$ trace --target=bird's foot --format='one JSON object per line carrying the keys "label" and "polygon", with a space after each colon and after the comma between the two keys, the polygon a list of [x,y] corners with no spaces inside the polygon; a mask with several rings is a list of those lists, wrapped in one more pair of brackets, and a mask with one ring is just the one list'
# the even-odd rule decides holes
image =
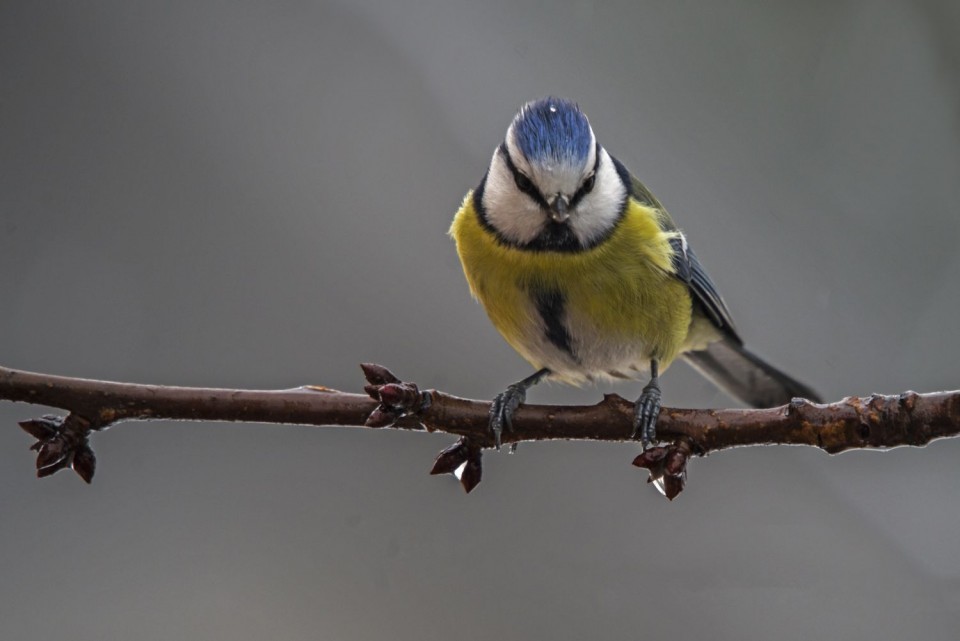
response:
{"label": "bird's foot", "polygon": [[508,386],[506,390],[495,397],[491,405],[489,425],[494,437],[496,449],[500,450],[502,433],[505,427],[509,432],[513,430],[512,416],[515,411],[526,399],[526,386],[518,383]]}
{"label": "bird's foot", "polygon": [[648,385],[643,388],[642,393],[635,405],[634,414],[633,432],[630,438],[635,438],[640,435],[642,446],[645,451],[656,439],[656,426],[661,408],[661,391],[657,379],[653,378]]}

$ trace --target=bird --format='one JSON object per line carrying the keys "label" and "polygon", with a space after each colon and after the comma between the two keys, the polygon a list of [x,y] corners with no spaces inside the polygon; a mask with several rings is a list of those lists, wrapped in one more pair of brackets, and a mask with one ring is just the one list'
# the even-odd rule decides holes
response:
{"label": "bird", "polygon": [[506,388],[491,403],[489,424],[499,450],[504,429],[513,430],[513,415],[531,387],[546,379],[574,385],[613,379],[649,379],[634,406],[632,438],[639,436],[645,450],[656,440],[656,425],[662,402],[660,376],[678,356],[720,388],[751,407],[774,407],[800,397],[819,403],[816,392],[746,349],[724,300],[688,242],[659,200],[598,142],[587,117],[576,103],[555,96],[527,102],[514,117],[478,186],[467,193],[449,228],[472,296],[481,303],[498,332],[536,371]]}

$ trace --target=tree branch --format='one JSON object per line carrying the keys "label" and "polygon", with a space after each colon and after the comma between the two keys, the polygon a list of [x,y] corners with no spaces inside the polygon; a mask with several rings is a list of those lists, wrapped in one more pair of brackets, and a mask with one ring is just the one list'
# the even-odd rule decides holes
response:
{"label": "tree branch", "polygon": [[[45,476],[70,466],[89,483],[96,464],[87,440],[90,433],[127,420],[177,420],[275,423],[326,426],[386,427],[445,432],[462,438],[438,457],[432,473],[459,472],[461,482],[469,492],[481,479],[481,451],[495,446],[488,425],[489,402],[463,399],[436,390],[422,391],[414,384],[402,382],[381,366],[364,365],[367,395],[352,394],[315,386],[266,391],[162,386],[99,381],[26,372],[0,367],[0,399],[55,407],[68,411],[66,418],[49,416],[20,423],[36,439],[38,476]],[[814,446],[833,454],[851,449],[925,445],[932,440],[960,435],[960,391],[923,394],[908,392],[895,396],[849,397],[835,403],[818,405],[799,399],[778,408],[753,410],[731,409],[663,409],[658,422],[658,437],[671,445],[648,449],[633,462],[650,470],[651,479],[671,499],[683,489],[687,458],[733,447],[780,444]],[[632,427],[634,404],[616,395],[607,395],[599,404],[588,406],[521,405],[514,417],[514,430],[503,435],[505,444],[555,439],[628,442]]]}

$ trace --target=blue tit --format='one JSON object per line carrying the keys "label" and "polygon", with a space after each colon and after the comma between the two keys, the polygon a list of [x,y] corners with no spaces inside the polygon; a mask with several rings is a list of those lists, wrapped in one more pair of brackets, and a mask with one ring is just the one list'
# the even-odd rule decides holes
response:
{"label": "blue tit", "polygon": [[635,406],[633,436],[640,436],[645,447],[653,441],[661,403],[659,376],[679,355],[719,387],[752,407],[772,407],[799,397],[816,400],[817,393],[746,350],[728,308],[684,236],[655,196],[597,141],[587,118],[575,103],[552,97],[527,103],[513,119],[480,184],[466,196],[450,227],[470,290],[506,341],[537,370],[530,376],[507,387],[492,403],[490,424],[499,447],[503,427],[511,429],[511,417],[531,386],[547,378],[576,385],[604,378],[632,379],[650,376]]}

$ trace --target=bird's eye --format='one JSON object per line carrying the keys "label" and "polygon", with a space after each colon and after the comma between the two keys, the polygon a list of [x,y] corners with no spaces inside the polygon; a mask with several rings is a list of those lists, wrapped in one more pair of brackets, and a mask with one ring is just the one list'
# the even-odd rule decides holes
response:
{"label": "bird's eye", "polygon": [[514,174],[515,182],[518,188],[522,191],[529,193],[534,189],[533,185],[530,179],[519,171],[515,171]]}
{"label": "bird's eye", "polygon": [[596,178],[596,174],[590,174],[584,181],[581,187],[581,191],[585,194],[591,192],[594,187]]}

